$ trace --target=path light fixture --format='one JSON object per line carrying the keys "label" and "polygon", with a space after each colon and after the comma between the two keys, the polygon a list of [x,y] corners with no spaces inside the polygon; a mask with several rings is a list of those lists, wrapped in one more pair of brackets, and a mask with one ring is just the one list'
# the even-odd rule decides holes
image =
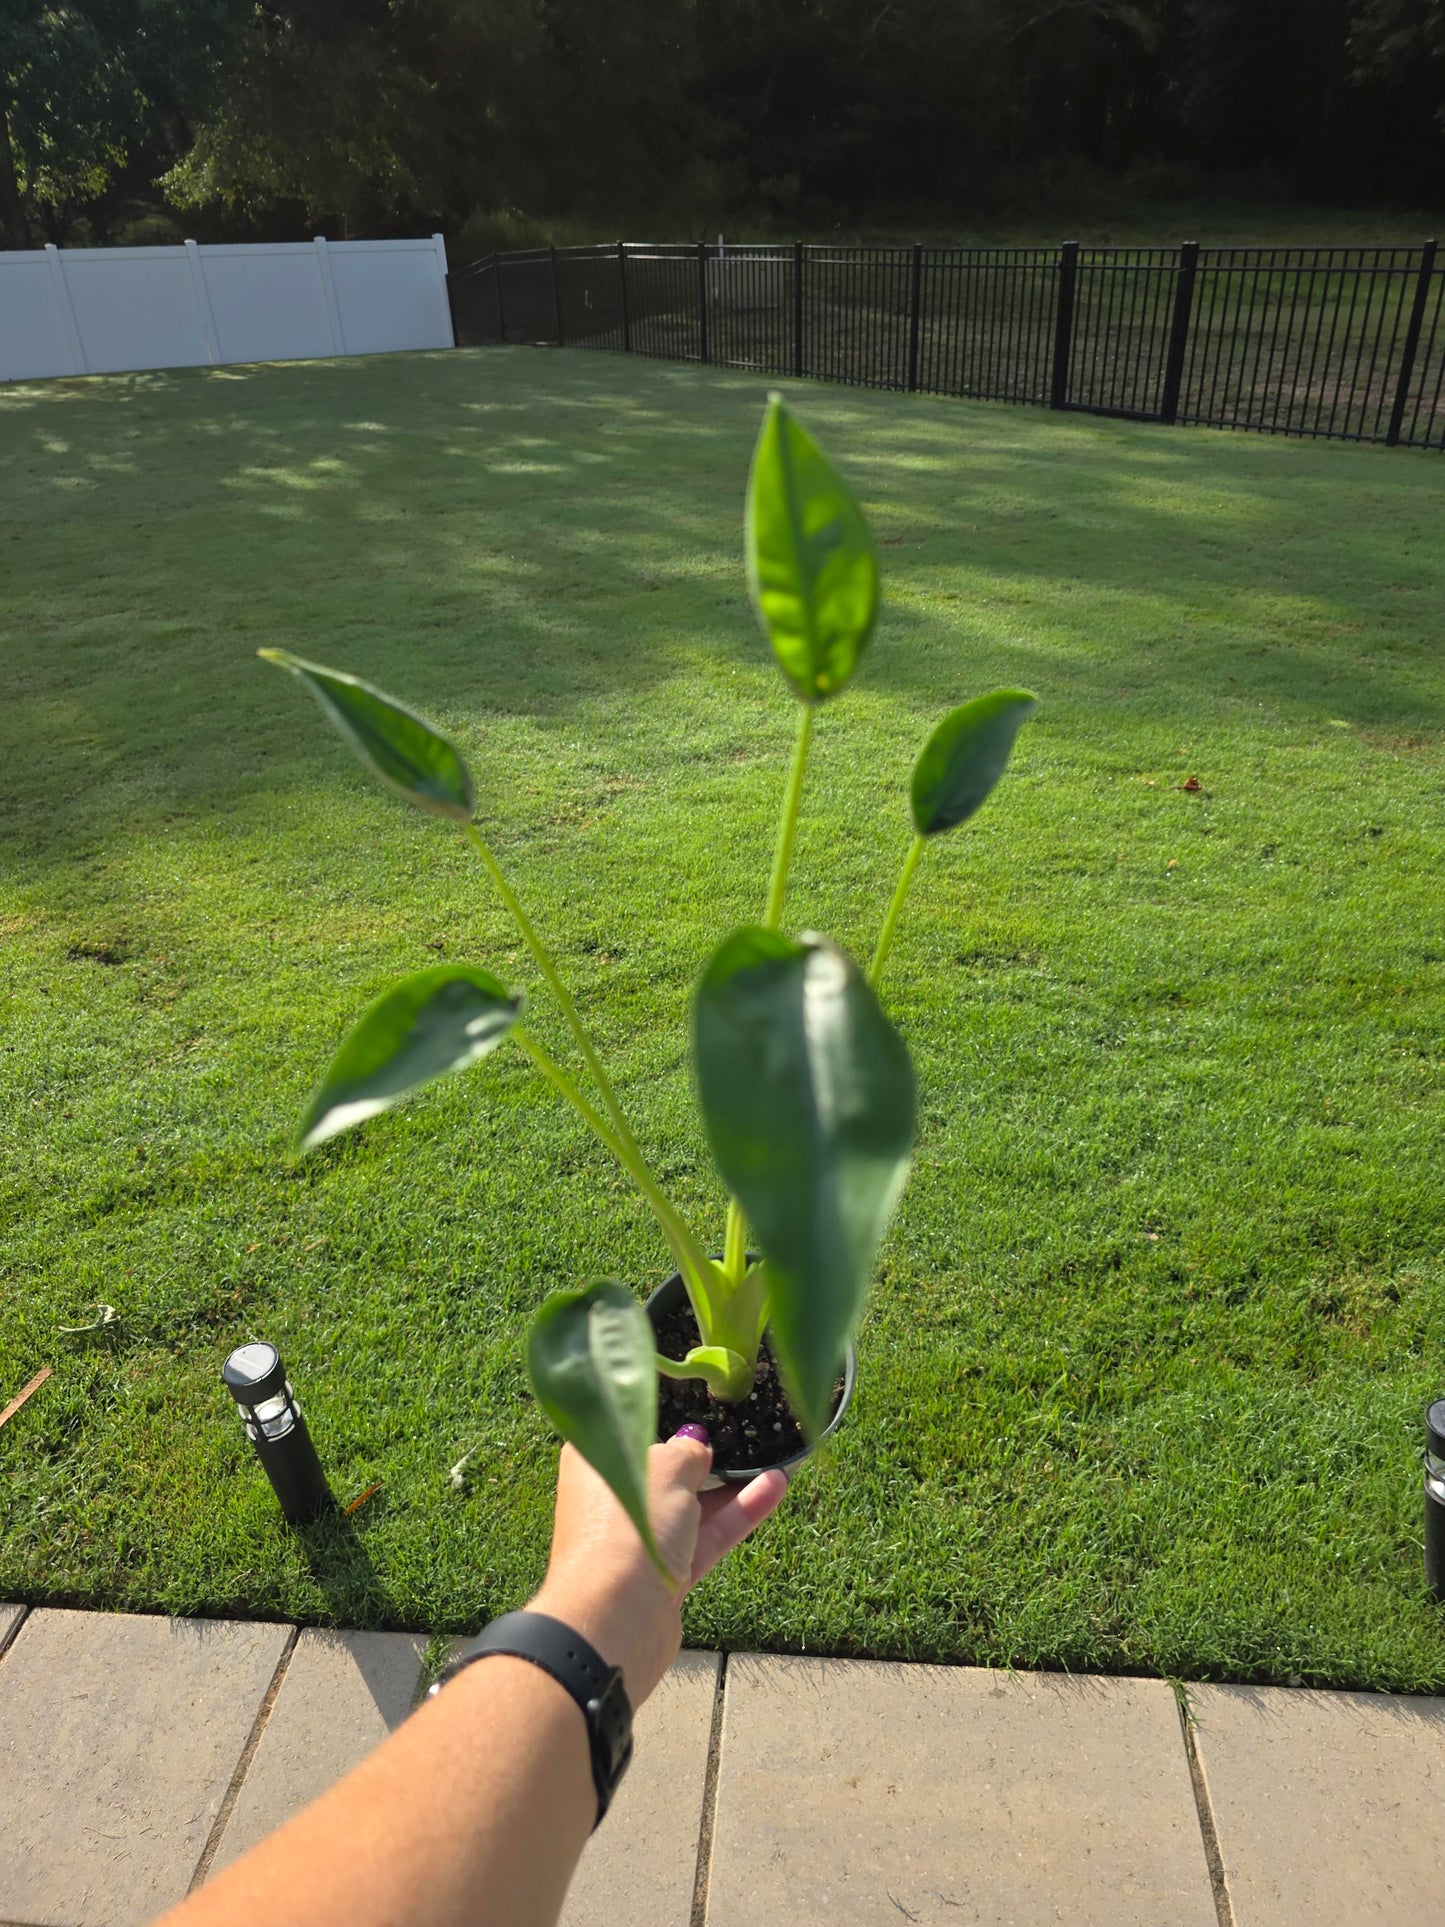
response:
{"label": "path light fixture", "polygon": [[222,1369],[223,1379],[238,1407],[247,1432],[288,1523],[300,1527],[337,1508],[276,1347],[264,1342],[251,1342],[231,1352]]}
{"label": "path light fixture", "polygon": [[1436,1599],[1445,1602],[1445,1397],[1431,1403],[1425,1414],[1426,1442],[1424,1462],[1424,1560],[1426,1581]]}

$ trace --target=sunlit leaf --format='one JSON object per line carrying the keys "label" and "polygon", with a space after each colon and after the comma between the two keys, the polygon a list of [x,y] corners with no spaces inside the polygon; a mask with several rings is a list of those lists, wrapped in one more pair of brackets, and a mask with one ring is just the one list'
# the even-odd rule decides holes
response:
{"label": "sunlit leaf", "polygon": [[655,1541],[647,1508],[647,1458],[657,1434],[658,1389],[653,1328],[640,1302],[619,1283],[598,1279],[583,1289],[552,1293],[534,1317],[528,1336],[528,1374],[537,1401],[557,1432],[575,1447],[607,1483],[638,1530],[649,1553],[669,1584],[674,1584]]}
{"label": "sunlit leaf", "polygon": [[694,1011],[696,1067],[701,1105],[717,1165],[757,1235],[766,1258],[771,1332],[800,1421],[812,1437],[827,1426],[835,1381],[864,1300],[878,1246],[905,1178],[915,1119],[915,1079],[906,1047],[855,964],[837,947],[811,936],[797,942],[763,929],[745,928],[730,935],[712,958],[699,988]]}
{"label": "sunlit leaf", "polygon": [[872,632],[878,608],[880,573],[868,524],[852,492],[805,429],[776,394],[770,397],[754,457],[746,497],[745,546],[750,591],[776,656],[795,693],[810,704],[836,697],[852,677]]}
{"label": "sunlit leaf", "polygon": [[410,975],[389,989],[363,1014],[344,1041],[308,1105],[298,1134],[305,1150],[389,1108],[418,1087],[443,1074],[467,1068],[493,1050],[520,1016],[523,998],[511,996],[492,974],[472,966],[442,965]]}
{"label": "sunlit leaf", "polygon": [[967,820],[983,803],[1004,773],[1019,729],[1039,706],[1031,692],[1003,688],[955,708],[937,725],[920,754],[913,773],[911,797],[913,821],[920,836],[935,836]]}
{"label": "sunlit leaf", "polygon": [[755,1364],[740,1353],[724,1345],[700,1345],[687,1352],[681,1360],[672,1360],[660,1353],[655,1361],[658,1371],[664,1376],[675,1379],[700,1378],[717,1398],[743,1398],[755,1381]]}
{"label": "sunlit leaf", "polygon": [[456,821],[469,822],[475,811],[475,792],[469,771],[456,748],[419,716],[360,679],[305,661],[281,649],[262,649],[258,655],[297,676],[310,691],[330,721],[376,777],[415,806]]}

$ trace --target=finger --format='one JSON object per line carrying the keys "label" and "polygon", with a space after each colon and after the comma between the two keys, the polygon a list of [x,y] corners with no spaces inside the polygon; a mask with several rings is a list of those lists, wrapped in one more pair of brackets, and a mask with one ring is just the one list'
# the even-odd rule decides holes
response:
{"label": "finger", "polygon": [[666,1443],[650,1448],[655,1463],[662,1471],[666,1484],[696,1494],[712,1468],[712,1449],[710,1444],[686,1433],[679,1433]]}
{"label": "finger", "polygon": [[704,1495],[703,1515],[689,1583],[694,1585],[780,1505],[788,1490],[788,1477],[781,1469],[774,1468],[761,1474],[734,1492],[725,1491]]}

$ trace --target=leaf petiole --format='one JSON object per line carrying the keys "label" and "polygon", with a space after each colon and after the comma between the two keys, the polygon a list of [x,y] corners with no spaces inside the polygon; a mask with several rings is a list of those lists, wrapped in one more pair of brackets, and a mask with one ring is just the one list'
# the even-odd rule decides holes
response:
{"label": "leaf petiole", "polygon": [[923,854],[927,838],[921,835],[916,835],[905,859],[894,895],[888,909],[869,970],[867,982],[876,991],[895,934],[897,925],[916,869]]}
{"label": "leaf petiole", "polygon": [[746,1226],[742,1210],[736,1199],[730,1197],[727,1208],[723,1268],[729,1284],[735,1287],[742,1283],[747,1269]]}
{"label": "leaf petiole", "polygon": [[747,1397],[755,1382],[755,1367],[741,1354],[721,1346],[698,1346],[678,1362],[658,1353],[655,1362],[659,1375],[675,1380],[697,1378],[703,1380],[714,1397],[725,1402],[736,1402]]}
{"label": "leaf petiole", "polygon": [[573,1107],[632,1178],[657,1218],[686,1286],[701,1330],[714,1311],[709,1282],[715,1268],[693,1233],[657,1185],[640,1154],[623,1142],[577,1088],[573,1080],[527,1029],[515,1024],[510,1032],[537,1069]]}
{"label": "leaf petiole", "polygon": [[596,1084],[616,1135],[641,1163],[640,1152],[611,1083],[580,1018],[572,998],[555,967],[550,952],[531,923],[484,838],[473,823],[466,824],[462,832],[480,856],[521,935],[558,1004]]}
{"label": "leaf petiole", "polygon": [[780,927],[788,872],[794,841],[813,722],[813,704],[805,704],[800,721],[784,802],[764,919],[764,927],[772,931]]}

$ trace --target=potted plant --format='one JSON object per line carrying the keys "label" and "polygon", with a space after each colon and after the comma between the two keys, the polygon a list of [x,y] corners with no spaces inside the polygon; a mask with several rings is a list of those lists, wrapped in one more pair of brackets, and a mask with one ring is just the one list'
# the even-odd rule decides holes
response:
{"label": "potted plant", "polygon": [[411,804],[455,823],[486,869],[570,1031],[594,1090],[590,1096],[522,1023],[523,999],[478,965],[442,964],[404,977],[367,1009],[345,1039],[304,1112],[298,1142],[305,1151],[383,1111],[434,1077],[471,1066],[510,1038],[630,1175],[657,1221],[677,1270],[645,1307],[623,1284],[605,1278],[547,1298],[528,1331],[528,1368],[535,1395],[552,1423],[608,1480],[656,1558],[646,1507],[645,1453],[659,1434],[659,1383],[668,1391],[667,1436],[683,1415],[712,1419],[717,1476],[742,1477],[805,1452],[835,1425],[853,1385],[852,1340],[881,1238],[906,1177],[915,1121],[915,1079],[907,1050],[876,994],[912,878],[932,839],[970,818],[995,786],[1036,699],[1024,690],[998,690],[951,710],[926,741],[911,777],[912,838],[867,971],[821,935],[784,933],[784,894],[817,712],[847,689],[874,629],[880,587],[876,554],[860,505],[811,437],[776,395],[770,397],[747,485],[744,543],[751,596],[799,714],[762,922],[727,934],[706,964],[693,1001],[693,1051],[697,1092],[712,1152],[729,1194],[721,1251],[714,1254],[660,1188],[553,959],[476,824],[474,784],[457,748],[419,717],[365,682],[273,649],[259,652],[300,679],[370,771]]}

